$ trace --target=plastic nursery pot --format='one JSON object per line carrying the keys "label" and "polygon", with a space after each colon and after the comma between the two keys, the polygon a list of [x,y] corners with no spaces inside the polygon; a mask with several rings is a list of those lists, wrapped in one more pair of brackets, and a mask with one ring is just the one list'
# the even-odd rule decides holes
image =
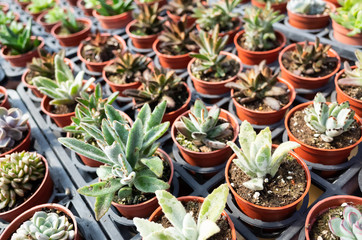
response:
{"label": "plastic nursery pot", "polygon": [[[330,18],[329,14],[327,13],[315,15],[311,15],[296,13],[291,11],[287,8],[289,20],[289,24],[294,27],[300,29],[321,29],[327,26],[328,26]],[[334,12],[336,8],[334,4],[329,2],[326,2],[326,6],[330,9],[330,12]]]}
{"label": "plastic nursery pot", "polygon": [[67,47],[78,46],[82,40],[86,39],[90,34],[91,30],[92,22],[90,19],[84,18],[77,18],[76,21],[81,23],[85,25],[83,30],[79,31],[79,32],[67,35],[58,35],[59,32],[62,26],[61,22],[56,24],[51,30],[51,34],[58,40],[61,46]]}
{"label": "plastic nursery pot", "polygon": [[[205,202],[204,201],[204,198],[196,196],[185,196],[181,197],[178,197],[177,199],[182,202],[186,203],[190,201],[195,201],[201,203]],[[223,211],[221,215],[225,217],[226,218],[228,223],[231,230],[232,238],[231,240],[236,240],[236,233],[234,225],[231,219],[225,211]],[[162,208],[160,207],[158,207],[152,214],[149,219],[149,221],[153,221],[154,222],[158,220],[163,215]]]}
{"label": "plastic nursery pot", "polygon": [[130,11],[120,14],[112,16],[103,16],[99,14],[96,10],[93,10],[92,14],[100,23],[102,28],[107,29],[116,29],[125,28],[128,23],[132,21],[133,17],[132,16],[132,11]]}
{"label": "plastic nursery pot", "polygon": [[241,72],[243,67],[242,63],[238,57],[231,53],[223,51],[221,51],[222,56],[223,55],[227,55],[227,59],[232,59],[239,63],[240,67],[240,68],[236,75],[226,80],[218,82],[209,82],[196,78],[193,74],[191,70],[191,67],[193,63],[194,63],[196,59],[194,58],[190,61],[187,67],[187,69],[189,76],[190,76],[193,83],[196,91],[203,94],[216,95],[218,95],[226,93],[230,91],[230,88],[225,87],[225,84],[229,82],[235,81],[237,75]]}
{"label": "plastic nursery pot", "polygon": [[25,12],[26,12],[30,15],[31,15],[34,20],[36,20],[40,15],[46,11],[45,9],[39,12],[35,13],[30,12],[29,10],[29,6],[28,4],[25,8]]}
{"label": "plastic nursery pot", "polygon": [[93,16],[92,11],[93,13],[93,9],[91,8],[85,8],[85,4],[83,0],[79,0],[77,3],[77,7],[81,9],[82,9],[83,12],[85,16]]}
{"label": "plastic nursery pot", "polygon": [[43,12],[37,17],[36,21],[48,32],[50,32],[53,26],[57,24],[58,22],[59,24],[59,21],[54,23],[48,23],[46,22],[44,16],[45,18],[45,16],[48,12],[49,11],[45,11]]}
{"label": "plastic nursery pot", "polygon": [[[294,202],[290,204],[284,206],[278,207],[266,207],[257,205],[250,202],[240,197],[231,185],[229,178],[229,170],[231,166],[232,160],[236,158],[236,154],[233,154],[228,161],[225,170],[225,178],[229,188],[231,191],[235,199],[237,204],[242,211],[248,216],[254,219],[257,219],[262,221],[269,222],[280,221],[286,219],[292,215],[296,210],[297,206],[304,198],[308,192],[311,185],[311,176],[308,168],[306,164],[297,154],[290,150],[289,154],[293,156],[302,167],[304,169],[306,177],[306,188],[303,194]],[[276,148],[278,145],[273,144],[273,148]]]}
{"label": "plastic nursery pot", "polygon": [[278,47],[270,50],[264,51],[252,51],[245,49],[239,44],[239,40],[245,32],[245,30],[243,30],[236,34],[234,38],[234,43],[237,49],[238,55],[238,56],[242,62],[243,63],[249,65],[258,65],[261,61],[266,60],[266,64],[272,63],[278,59],[279,52],[282,50],[286,43],[286,38],[284,34],[278,31],[275,31],[276,36],[279,43]]}
{"label": "plastic nursery pot", "polygon": [[[53,190],[53,182],[50,175],[49,171],[49,167],[47,162],[46,160],[42,155],[38,154],[41,158],[44,164],[45,168],[45,174],[43,179],[37,190],[24,202],[16,207],[8,211],[0,213],[0,219],[2,219],[9,222],[13,221],[14,222],[13,220],[26,211],[30,208],[39,204],[46,203],[49,199],[52,194]],[[10,235],[15,231],[11,231],[9,237],[7,234],[7,229],[6,229],[3,234],[4,235],[1,235],[0,239],[10,239]],[[8,236],[8,238],[6,237],[4,236]],[[7,228],[10,228],[10,224],[9,227]]]}
{"label": "plastic nursery pot", "polygon": [[8,96],[6,88],[5,88],[1,86],[0,87],[0,94],[1,92],[4,96],[2,102],[0,103],[0,107],[6,107],[4,108],[9,109],[11,106],[9,102]]}
{"label": "plastic nursery pot", "polygon": [[78,230],[78,228],[76,220],[74,216],[70,210],[63,206],[58,204],[52,203],[49,203],[45,204],[39,205],[27,210],[19,215],[20,216],[16,217],[14,221],[10,223],[10,224],[5,230],[2,234],[0,238],[6,240],[11,238],[12,234],[16,232],[19,227],[26,221],[31,219],[35,213],[36,212],[41,211],[45,208],[48,209],[54,209],[62,212],[66,215],[71,219],[73,223],[74,235],[74,240],[80,240],[82,239]]}
{"label": "plastic nursery pot", "polygon": [[335,5],[336,7],[340,7],[340,5],[338,1],[339,0],[326,0],[324,1],[329,2]]}
{"label": "plastic nursery pot", "polygon": [[[77,50],[77,55],[80,60],[85,63],[86,66],[90,71],[95,72],[102,72],[103,68],[113,60],[113,59],[103,62],[92,62],[85,59],[82,55],[82,51],[84,46],[84,42],[81,42]],[[102,33],[101,36],[103,37],[107,36],[108,37],[112,37],[116,39],[119,43],[120,47],[123,53],[127,48],[127,46],[123,38],[117,35],[115,35],[111,36],[110,34],[106,33]],[[91,36],[84,40],[86,41],[90,41],[91,40]]]}
{"label": "plastic nursery pot", "polygon": [[0,55],[14,67],[26,67],[27,62],[31,62],[33,57],[39,57],[39,53],[38,50],[44,47],[44,40],[42,37],[36,36],[38,37],[32,36],[31,37],[31,38],[34,42],[35,38],[36,38],[40,40],[40,44],[33,50],[23,54],[15,55],[10,55],[9,52],[10,49],[9,48],[5,46],[2,48],[1,49]]}
{"label": "plastic nursery pot", "polygon": [[[14,152],[20,152],[25,150],[25,151],[29,150],[31,142],[31,128],[28,122],[27,123],[28,131],[26,135],[22,141],[17,145],[15,146],[10,150],[4,153],[0,154],[0,158],[5,156],[6,155],[10,154]],[[0,217],[1,219],[1,214]]]}
{"label": "plastic nursery pot", "polygon": [[[271,4],[271,8],[275,11],[280,11],[280,13],[285,13],[286,11],[287,4],[288,0],[283,1],[285,2],[279,3],[273,3]],[[266,4],[267,3],[256,0],[251,0],[251,4],[256,7],[261,8],[265,8]]]}
{"label": "plastic nursery pot", "polygon": [[157,3],[158,3],[158,6],[159,8],[167,4],[167,0],[155,0],[151,2],[149,2],[143,3],[138,0],[134,0],[134,1],[140,9],[143,6],[148,6],[153,5]]}
{"label": "plastic nursery pot", "polygon": [[2,12],[3,11],[5,13],[7,13],[9,9],[9,4],[5,2],[0,2],[0,7]]}
{"label": "plastic nursery pot", "polygon": [[332,208],[340,207],[343,203],[347,203],[355,205],[361,205],[362,203],[362,198],[360,197],[353,196],[349,195],[339,195],[335,196],[329,197],[318,202],[311,209],[308,214],[305,223],[305,235],[307,240],[314,240],[310,238],[310,232],[314,223],[319,216],[320,216],[327,211]]}
{"label": "plastic nursery pot", "polygon": [[347,35],[351,30],[344,27],[332,19],[332,21],[333,35],[336,40],[342,43],[351,45],[355,45],[359,46],[362,45],[362,33],[357,34],[353,36],[347,36]]}
{"label": "plastic nursery pot", "polygon": [[[135,217],[145,218],[149,216],[158,206],[158,202],[156,196],[151,199],[145,202],[139,204],[129,205],[120,204],[113,202],[112,203],[113,206],[125,217],[129,219],[131,219]],[[171,158],[167,155],[168,154],[159,148],[158,148],[157,152],[162,155],[162,160],[167,161],[170,167],[171,171],[170,180],[169,178],[168,184],[171,185],[174,173],[174,167]]]}
{"label": "plastic nursery pot", "polygon": [[23,9],[23,11],[26,7],[26,6],[30,4],[30,0],[29,2],[22,2],[18,0],[15,0],[15,1],[19,6],[20,4],[21,9]]}
{"label": "plastic nursery pot", "polygon": [[[294,150],[299,156],[308,161],[313,163],[317,163],[325,165],[335,165],[340,164],[347,161],[351,151],[362,141],[362,137],[355,143],[347,147],[336,149],[323,149],[310,146],[302,142],[293,135],[290,130],[289,126],[289,122],[291,118],[295,112],[300,111],[312,104],[312,100],[311,102],[303,103],[291,109],[288,113],[285,119],[285,127],[287,131],[290,141],[294,141],[302,145]],[[360,127],[362,123],[360,117],[357,115],[355,115],[354,118],[357,122]]]}
{"label": "plastic nursery pot", "polygon": [[130,37],[135,48],[142,49],[151,49],[153,44],[156,40],[158,36],[158,34],[148,35],[142,36],[133,34],[132,32],[134,28],[133,26],[137,21],[138,20],[134,20],[127,24],[126,28],[126,32],[129,37]]}
{"label": "plastic nursery pot", "polygon": [[[232,98],[236,111],[238,118],[242,120],[247,120],[249,123],[257,125],[269,125],[281,121],[285,115],[286,112],[294,101],[296,94],[294,87],[291,84],[284,80],[278,77],[278,81],[285,84],[288,88],[289,90],[289,102],[284,107],[277,111],[273,111],[265,112],[252,110],[247,108],[243,106],[234,98]],[[231,97],[234,93],[234,89],[233,88],[231,91]]]}
{"label": "plastic nursery pot", "polygon": [[[181,154],[185,161],[191,165],[201,167],[211,167],[219,165],[227,161],[232,154],[232,149],[228,146],[222,149],[217,150],[210,152],[197,152],[189,150],[180,145],[176,139],[177,130],[174,123],[180,121],[182,116],[187,117],[191,110],[189,110],[178,117],[173,124],[171,128],[171,136],[174,142],[178,148]],[[224,120],[230,123],[233,129],[233,133],[234,135],[231,141],[235,142],[236,139],[239,132],[239,125],[236,118],[232,114],[222,108],[220,113],[219,118]],[[207,107],[208,111],[212,107]]]}
{"label": "plastic nursery pot", "polygon": [[[166,12],[168,17],[174,22],[176,23],[180,21],[181,17],[167,10]],[[187,27],[188,27],[192,26],[195,23],[196,19],[197,18],[194,18],[189,15],[188,14],[186,18],[187,20]]]}
{"label": "plastic nursery pot", "polygon": [[[281,77],[291,83],[295,88],[312,89],[316,89],[321,87],[327,84],[330,78],[339,71],[341,63],[340,57],[339,56],[337,52],[332,49],[329,49],[328,54],[329,57],[333,57],[337,58],[337,65],[334,71],[325,76],[313,78],[299,76],[291,72],[285,68],[282,62],[283,55],[289,51],[293,51],[296,47],[296,43],[289,45],[283,49],[279,55],[278,59],[281,71]],[[304,46],[304,42],[299,42],[300,46]],[[311,42],[310,41],[309,45],[315,44]]]}

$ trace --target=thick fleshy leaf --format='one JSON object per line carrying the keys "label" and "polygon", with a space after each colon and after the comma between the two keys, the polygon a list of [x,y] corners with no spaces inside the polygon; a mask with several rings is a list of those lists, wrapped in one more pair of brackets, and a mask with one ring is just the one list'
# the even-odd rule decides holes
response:
{"label": "thick fleshy leaf", "polygon": [[247,159],[248,159],[251,157],[250,153],[251,147],[251,143],[255,141],[256,135],[256,133],[253,128],[251,124],[245,120],[244,120],[240,126],[239,139],[240,146],[243,152]]}
{"label": "thick fleshy leaf", "polygon": [[219,232],[220,232],[220,228],[218,226],[215,222],[208,220],[206,220],[202,222],[199,228],[199,235],[197,239],[198,240],[205,240],[209,239],[212,236]]}
{"label": "thick fleshy leaf", "polygon": [[[270,166],[271,158],[271,147],[267,145],[265,145],[260,148],[255,157],[255,163],[258,170],[258,171],[257,175],[261,174],[263,175],[270,169],[268,169],[271,165]],[[262,176],[257,176],[260,177],[264,177]]]}
{"label": "thick fleshy leaf", "polygon": [[136,226],[137,230],[141,235],[144,239],[145,238],[152,233],[162,231],[164,230],[164,227],[160,224],[153,222],[151,222],[145,219],[142,219],[137,217],[133,219],[133,221]]}
{"label": "thick fleshy leaf", "polygon": [[162,121],[162,119],[166,110],[166,101],[163,101],[163,102],[157,105],[153,111],[149,119],[146,123],[145,128],[145,132],[146,132],[155,126],[159,125]]}
{"label": "thick fleshy leaf", "polygon": [[274,152],[271,158],[271,162],[272,170],[271,168],[270,173],[273,177],[275,175],[280,166],[281,162],[290,151],[296,148],[300,147],[300,144],[292,141],[287,141],[289,142],[285,142],[279,145]]}
{"label": "thick fleshy leaf", "polygon": [[204,103],[199,99],[198,98],[195,102],[194,106],[191,108],[191,112],[198,118],[201,118],[202,114],[202,111],[204,111],[205,118],[207,117],[207,113],[208,113],[207,109]]}
{"label": "thick fleshy leaf", "polygon": [[96,197],[95,208],[94,208],[97,222],[99,220],[106,214],[110,207],[114,196],[114,192],[109,194]]}
{"label": "thick fleshy leaf", "polygon": [[102,180],[107,179],[112,176],[112,167],[105,165],[98,167],[96,171],[98,177]]}
{"label": "thick fleshy leaf", "polygon": [[168,129],[170,124],[169,122],[164,122],[166,123],[162,123],[153,127],[145,133],[142,146],[142,150],[147,148],[152,144],[158,139],[163,136],[163,135],[167,130]]}
{"label": "thick fleshy leaf", "polygon": [[136,119],[136,120],[129,133],[127,141],[126,150],[126,157],[128,161],[132,168],[134,168],[136,164],[139,159],[139,153],[142,147],[143,139],[143,127],[142,122],[140,119]]}
{"label": "thick fleshy leaf", "polygon": [[161,178],[163,173],[163,161],[158,157],[152,157],[150,158],[142,158],[140,161],[152,171],[157,177]]}
{"label": "thick fleshy leaf", "polygon": [[87,196],[96,197],[112,193],[114,194],[117,191],[124,185],[121,183],[119,178],[115,178],[107,181],[94,183],[89,186],[85,186],[78,189],[78,191],[79,193]]}
{"label": "thick fleshy leaf", "polygon": [[243,183],[243,184],[245,187],[255,191],[263,190],[263,178],[254,178],[248,181]]}
{"label": "thick fleshy leaf", "polygon": [[169,184],[157,178],[148,176],[137,175],[134,181],[134,185],[139,191],[147,193],[153,193],[158,190],[165,190],[169,188],[170,187]]}

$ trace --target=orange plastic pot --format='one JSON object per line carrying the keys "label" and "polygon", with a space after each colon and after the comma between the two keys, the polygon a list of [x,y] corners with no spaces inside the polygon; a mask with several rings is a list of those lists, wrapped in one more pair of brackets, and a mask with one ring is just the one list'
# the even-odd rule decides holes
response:
{"label": "orange plastic pot", "polygon": [[82,239],[79,232],[78,231],[77,223],[75,218],[71,211],[61,205],[52,203],[47,203],[49,204],[42,204],[27,210],[16,217],[16,219],[12,222],[10,224],[5,230],[2,234],[0,238],[5,240],[6,239],[10,239],[13,233],[15,233],[18,228],[26,221],[32,218],[35,213],[36,212],[41,211],[45,208],[50,209],[55,209],[62,212],[71,219],[73,223],[74,235],[74,240],[80,240]]}
{"label": "orange plastic pot", "polygon": [[34,20],[36,20],[42,13],[46,11],[46,10],[41,11],[37,13],[33,13],[29,11],[29,6],[30,4],[25,7],[25,12],[26,12],[30,15],[31,15]]}
{"label": "orange plastic pot", "polygon": [[336,40],[342,43],[351,45],[355,45],[359,46],[362,45],[362,33],[357,34],[353,36],[347,36],[347,35],[351,30],[344,27],[332,19],[332,21],[333,35]]}
{"label": "orange plastic pot", "polygon": [[156,0],[151,2],[143,3],[142,3],[138,0],[134,0],[134,1],[137,5],[140,8],[144,6],[148,6],[153,5],[157,3],[158,3],[158,6],[159,8],[167,4],[167,0]]}
{"label": "orange plastic pot", "polygon": [[91,32],[92,21],[90,19],[84,18],[76,18],[77,22],[82,22],[85,26],[85,28],[79,32],[68,35],[58,35],[62,25],[62,23],[58,23],[51,29],[51,33],[59,42],[61,46],[69,47],[72,46],[78,46],[82,40],[86,39],[90,34]]}
{"label": "orange plastic pot", "polygon": [[[288,153],[293,156],[302,167],[305,172],[306,178],[306,188],[303,194],[294,202],[290,204],[284,206],[278,207],[265,207],[254,204],[240,197],[231,185],[229,178],[229,171],[232,161],[232,160],[236,158],[236,154],[233,154],[228,161],[225,170],[225,178],[229,188],[231,191],[240,209],[248,216],[252,218],[267,222],[281,221],[291,216],[296,210],[298,204],[304,199],[310,188],[311,184],[311,176],[308,168],[304,161],[295,153],[292,150]],[[273,144],[273,148],[276,148],[278,145]]]}
{"label": "orange plastic pot", "polygon": [[134,20],[127,24],[126,28],[126,32],[129,37],[130,37],[135,48],[142,49],[151,49],[153,44],[156,40],[158,36],[158,34],[148,35],[143,36],[132,34],[133,26],[137,21],[138,20]]}
{"label": "orange plastic pot", "polygon": [[[296,93],[294,88],[291,84],[284,80],[278,77],[278,81],[285,84],[288,87],[289,91],[289,102],[284,107],[277,111],[264,112],[260,111],[251,110],[243,106],[234,98],[232,98],[233,100],[234,105],[236,109],[237,116],[242,120],[247,120],[249,123],[257,125],[269,125],[281,121],[285,115],[286,112],[289,108],[293,102],[296,96]],[[234,93],[234,89],[231,90],[231,95],[235,94]]]}
{"label": "orange plastic pot", "polygon": [[172,69],[186,69],[188,65],[192,58],[189,55],[189,53],[184,54],[180,55],[174,55],[176,56],[163,54],[158,50],[159,48],[160,41],[158,38],[153,44],[153,51],[155,52],[159,59],[159,61],[162,67]]}
{"label": "orange plastic pot", "polygon": [[[166,12],[168,17],[174,22],[176,23],[180,21],[181,17],[167,10]],[[192,26],[195,23],[196,19],[197,18],[194,18],[189,15],[188,14],[186,18],[187,20],[187,27],[188,27]]]}
{"label": "orange plastic pot", "polygon": [[353,196],[349,195],[339,195],[335,196],[329,197],[318,202],[311,209],[308,214],[305,223],[305,227],[304,227],[306,239],[309,240],[314,240],[310,238],[310,232],[313,226],[313,225],[317,218],[327,211],[332,208],[340,207],[343,203],[346,203],[356,205],[361,205],[362,203],[362,198],[360,197]]}
{"label": "orange plastic pot", "polygon": [[335,5],[336,7],[340,7],[340,5],[338,1],[339,0],[326,0],[324,1],[329,2]]}
{"label": "orange plastic pot", "polygon": [[27,121],[28,132],[24,139],[16,146],[14,147],[10,150],[4,153],[0,154],[0,158],[4,157],[4,156],[15,152],[28,151],[30,147],[31,141],[31,128],[28,122]]}
{"label": "orange plastic pot", "polygon": [[132,11],[129,11],[118,15],[112,16],[103,16],[99,14],[96,10],[93,10],[92,14],[100,23],[102,28],[107,29],[116,29],[125,28],[127,24],[133,20],[132,13]]}
{"label": "orange plastic pot", "polygon": [[[310,146],[302,142],[293,135],[290,130],[289,126],[289,122],[294,113],[302,110],[313,103],[311,100],[311,102],[303,103],[291,109],[288,113],[285,119],[285,127],[287,131],[290,141],[294,141],[302,145],[294,150],[299,156],[308,161],[313,163],[317,163],[325,165],[336,165],[341,163],[346,162],[352,150],[362,141],[362,137],[355,143],[347,147],[342,148],[338,149],[322,149]],[[360,127],[362,123],[360,117],[356,114],[354,118]],[[360,129],[360,130],[362,134],[362,130]]]}
{"label": "orange plastic pot", "polygon": [[[175,126],[175,122],[179,122],[182,116],[187,117],[191,110],[189,110],[178,117],[173,124],[171,128],[171,136],[174,142],[178,148],[181,154],[185,161],[194,166],[203,167],[211,167],[219,165],[227,161],[232,154],[232,149],[228,146],[222,149],[210,152],[204,153],[206,152],[195,152],[187,149],[180,145],[176,139],[177,131]],[[236,118],[232,114],[222,108],[221,110],[219,118],[224,120],[230,123],[233,129],[233,133],[234,135],[231,141],[235,142],[236,139],[239,132],[239,125]],[[209,111],[212,107],[207,107]]]}
{"label": "orange plastic pot", "polygon": [[1,10],[2,11],[5,13],[7,13],[9,9],[9,4],[5,2],[1,2],[0,4]]}
{"label": "orange plastic pot", "polygon": [[[151,199],[145,202],[139,204],[129,205],[117,204],[119,203],[112,202],[112,205],[125,217],[129,219],[131,219],[135,217],[145,218],[147,217],[159,206],[158,203],[156,196]],[[170,167],[171,171],[170,180],[169,178],[168,184],[171,185],[174,173],[174,167],[171,159],[167,154],[167,153],[162,150],[160,148],[156,151],[161,154],[164,161],[167,161]]]}
{"label": "orange plastic pot", "polygon": [[279,43],[278,47],[274,49],[266,51],[252,51],[245,49],[239,45],[239,40],[245,32],[245,30],[243,30],[238,33],[237,34],[234,39],[234,43],[237,49],[238,55],[238,56],[242,62],[243,63],[249,65],[258,65],[261,61],[266,60],[266,64],[272,63],[278,59],[279,52],[282,50],[286,43],[286,39],[285,35],[278,31],[275,31],[276,36]]}
{"label": "orange plastic pot", "polygon": [[[196,196],[185,196],[177,198],[180,201],[186,203],[191,201],[195,201],[201,203],[203,203],[205,198],[200,197]],[[236,240],[236,233],[234,225],[231,219],[225,211],[223,211],[221,215],[225,217],[226,217],[228,223],[231,230],[232,235],[232,239],[230,240]],[[162,208],[160,207],[158,207],[152,214],[149,219],[149,221],[153,221],[154,222],[158,220],[163,215]]]}
{"label": "orange plastic pot", "polygon": [[[36,191],[24,202],[18,206],[8,211],[0,213],[0,219],[2,219],[9,222],[13,221],[12,224],[20,217],[17,217],[29,209],[40,204],[47,202],[52,194],[53,190],[53,182],[50,175],[49,171],[49,167],[47,161],[42,155],[38,154],[41,158],[44,164],[45,168],[45,174],[43,179],[40,185]],[[9,229],[6,229],[0,239],[10,239],[10,236],[14,231],[10,231],[10,235],[7,235]],[[18,229],[15,227],[15,231]],[[8,228],[10,228],[10,224],[9,226]],[[4,236],[8,236],[8,238],[6,237]]]}
{"label": "orange plastic pot", "polygon": [[45,11],[43,12],[37,17],[36,21],[48,32],[50,32],[53,26],[54,27],[58,22],[59,24],[59,21],[54,23],[47,23],[45,20],[45,16],[48,12],[49,11]]}
{"label": "orange plastic pot", "polygon": [[4,98],[0,104],[0,107],[6,107],[4,108],[9,109],[11,106],[9,102],[8,96],[6,88],[5,88],[1,86],[0,87],[0,91],[3,95],[4,93]]}
{"label": "orange plastic pot", "polygon": [[193,83],[196,91],[203,94],[216,95],[218,95],[226,93],[230,91],[230,88],[225,87],[225,84],[236,80],[237,76],[242,70],[243,66],[242,63],[238,57],[231,53],[222,51],[221,54],[223,55],[227,55],[227,58],[232,59],[239,63],[240,67],[238,73],[234,76],[226,80],[219,82],[210,82],[204,81],[195,77],[192,72],[191,69],[192,64],[194,63],[196,59],[194,58],[190,61],[187,67],[187,69],[189,76],[190,76]]}
{"label": "orange plastic pot", "polygon": [[[322,77],[314,78],[305,77],[299,76],[291,72],[285,68],[282,62],[282,58],[285,53],[289,51],[293,51],[296,47],[296,43],[289,45],[281,51],[281,52],[278,59],[281,71],[281,77],[289,82],[296,88],[312,89],[316,89],[321,87],[327,84],[330,78],[339,71],[341,65],[341,61],[339,56],[337,52],[332,49],[329,49],[328,54],[328,56],[337,58],[338,63],[334,71],[327,75]],[[300,45],[304,46],[304,42],[299,42]],[[310,42],[309,45],[315,44]]]}
{"label": "orange plastic pot", "polygon": [[[271,8],[275,11],[280,11],[280,13],[284,13],[286,12],[286,8],[288,0],[283,1],[285,2],[279,3],[275,3],[271,4]],[[265,2],[261,2],[257,0],[251,0],[251,4],[256,7],[264,9],[266,5],[266,3]]]}
{"label": "orange plastic pot", "polygon": [[85,8],[85,4],[83,0],[79,0],[77,3],[77,7],[81,9],[82,9],[83,12],[85,16],[93,16],[92,11],[93,13],[93,9],[91,8]]}

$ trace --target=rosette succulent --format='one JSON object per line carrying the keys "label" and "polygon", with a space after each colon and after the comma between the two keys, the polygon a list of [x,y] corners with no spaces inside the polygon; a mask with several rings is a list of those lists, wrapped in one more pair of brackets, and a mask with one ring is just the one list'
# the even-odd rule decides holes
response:
{"label": "rosette succulent", "polygon": [[344,208],[343,213],[343,219],[336,217],[331,218],[328,223],[329,224],[329,228],[333,234],[341,239],[346,240],[361,240],[362,238],[362,215],[360,211],[356,208],[352,206],[348,205]]}
{"label": "rosette succulent", "polygon": [[346,76],[345,77],[338,80],[338,83],[341,85],[358,87],[362,87],[362,51],[357,49],[355,52],[355,53],[357,60],[355,63],[356,67],[355,69],[352,69],[348,62],[346,61],[344,64],[345,74]]}

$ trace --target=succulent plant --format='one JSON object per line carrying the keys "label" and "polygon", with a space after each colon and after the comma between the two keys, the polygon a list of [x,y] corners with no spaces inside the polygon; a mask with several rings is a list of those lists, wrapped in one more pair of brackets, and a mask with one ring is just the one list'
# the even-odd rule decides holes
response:
{"label": "succulent plant", "polygon": [[156,3],[152,5],[144,5],[140,7],[140,12],[136,14],[135,15],[135,19],[138,20],[134,23],[132,33],[136,35],[153,35],[158,33],[161,32],[163,23],[166,21],[159,17],[161,13],[161,8],[158,7],[158,3]]}
{"label": "succulent plant", "polygon": [[100,5],[100,4],[98,0],[83,0],[84,2],[84,7],[87,9],[94,9],[98,6]]}
{"label": "succulent plant", "polygon": [[356,208],[352,206],[348,205],[344,208],[343,213],[343,219],[336,217],[331,218],[328,223],[329,224],[329,228],[333,234],[341,239],[346,240],[358,240],[362,239],[362,215],[360,211]]}
{"label": "succulent plant", "polygon": [[47,9],[48,9],[52,8],[55,4],[55,0],[32,0],[28,7],[29,12],[34,13],[39,13]]}
{"label": "succulent plant", "polygon": [[198,2],[197,0],[173,0],[168,3],[168,5],[166,5],[166,9],[175,14],[179,16],[186,14],[190,15],[191,14],[194,12],[194,9]]}
{"label": "succulent plant", "polygon": [[332,142],[334,137],[336,137],[349,130],[352,124],[355,120],[354,119],[355,112],[350,108],[348,101],[339,104],[336,102],[327,105],[325,97],[321,93],[317,93],[313,101],[313,106],[309,108],[305,108],[304,111],[305,115],[304,119],[307,126],[311,129],[320,134],[321,139],[326,142]]}
{"label": "succulent plant", "polygon": [[274,110],[279,110],[281,106],[281,102],[275,98],[281,96],[283,96],[289,92],[284,88],[277,86],[276,85],[279,72],[272,73],[274,72],[266,65],[265,59],[260,64],[252,69],[248,70],[244,73],[240,73],[236,82],[229,82],[224,86],[229,87],[235,90],[233,98],[237,98],[240,104],[250,103],[257,100],[261,100],[267,105]]}
{"label": "succulent plant", "polygon": [[179,133],[186,137],[186,139],[192,140],[193,144],[197,146],[202,146],[204,145],[212,149],[223,149],[227,145],[219,140],[224,139],[229,137],[233,135],[233,131],[230,130],[231,124],[227,122],[223,123],[219,123],[220,108],[217,107],[217,105],[213,105],[211,109],[208,111],[205,105],[200,99],[197,99],[193,107],[191,107],[188,117],[183,116],[179,122],[175,122],[175,126]]}
{"label": "succulent plant", "polygon": [[[16,35],[19,35],[24,31],[25,27],[23,23],[22,22],[18,22],[14,20],[9,24],[9,27],[10,31]],[[6,29],[5,31],[6,26],[4,25],[0,25],[0,33],[3,33],[7,31]]]}
{"label": "succulent plant", "polygon": [[112,3],[108,3],[107,1],[103,0],[98,0],[100,4],[99,8],[97,10],[98,13],[103,16],[113,16],[117,15],[133,10],[134,8],[132,4],[134,2],[131,0],[113,0]]}
{"label": "succulent plant", "polygon": [[0,209],[8,208],[9,209],[13,208],[20,198],[25,197],[27,193],[31,191],[35,183],[39,180],[43,179],[45,174],[45,167],[41,157],[37,153],[33,152],[27,152],[23,151],[14,153],[13,153],[2,158],[0,158]]}
{"label": "succulent plant", "polygon": [[65,10],[59,6],[56,5],[56,6],[49,10],[47,14],[46,13],[44,17],[45,21],[45,22],[50,24],[55,23],[61,21],[64,17],[65,19],[66,13],[65,15]]}
{"label": "succulent plant", "polygon": [[355,86],[362,87],[362,51],[357,49],[355,52],[355,54],[357,59],[356,63],[355,61],[356,68],[352,70],[352,69],[347,61],[344,64],[345,73],[346,77],[338,80],[338,84],[348,86]]}
{"label": "succulent plant", "polygon": [[260,2],[268,3],[268,2],[273,4],[277,4],[282,3],[288,1],[286,0],[257,0]]}
{"label": "succulent plant", "polygon": [[300,146],[300,144],[291,141],[285,142],[279,145],[272,155],[272,138],[270,129],[268,127],[264,129],[257,135],[250,123],[245,120],[242,123],[240,127],[239,140],[240,148],[233,142],[229,141],[227,143],[233,150],[237,157],[233,161],[241,170],[251,178],[249,181],[242,183],[245,187],[255,191],[259,190],[263,190],[264,186],[263,185],[265,177],[269,174],[274,177],[278,170],[283,160],[288,153],[290,151]]}
{"label": "succulent plant", "polygon": [[15,14],[11,11],[9,11],[6,13],[2,11],[0,11],[0,25],[4,25],[9,24],[15,19]]}
{"label": "succulent plant", "polygon": [[291,11],[297,13],[309,15],[315,15],[322,14],[325,12],[326,8],[326,4],[324,1],[320,0],[292,0],[288,2],[287,8]]}
{"label": "succulent plant", "polygon": [[336,11],[330,14],[331,18],[337,22],[337,23],[350,30],[351,31],[347,33],[347,36],[354,36],[357,34],[361,34],[362,32],[362,2],[359,0],[345,0],[340,2],[341,3],[342,7],[336,9]]}
{"label": "succulent plant", "polygon": [[23,115],[22,111],[17,108],[13,108],[7,109],[3,107],[0,107],[0,149],[10,148],[13,147],[16,142],[22,140],[24,136],[23,137],[24,132],[28,130],[27,122],[29,117],[28,115]]}
{"label": "succulent plant", "polygon": [[84,156],[106,164],[97,169],[97,175],[101,181],[78,189],[78,192],[84,195],[96,197],[95,210],[97,220],[99,220],[108,210],[115,195],[120,199],[131,197],[135,190],[146,193],[153,193],[157,190],[164,190],[169,188],[169,184],[160,179],[163,175],[163,162],[156,152],[160,144],[155,142],[168,130],[169,122],[161,123],[166,107],[166,102],[162,102],[152,112],[148,104],[145,104],[140,111],[132,127],[128,125],[114,120],[113,111],[108,111],[113,107],[107,104],[105,108],[107,119],[103,119],[101,129],[86,123],[79,124],[97,141],[98,147],[73,138],[58,138],[63,145]]}
{"label": "succulent plant", "polygon": [[23,223],[12,236],[11,240],[47,240],[73,240],[75,237],[75,233],[73,229],[73,223],[71,223],[65,215],[61,216],[55,212],[50,212],[48,213],[44,211],[39,211],[33,214],[31,219]]}
{"label": "succulent plant", "polygon": [[216,222],[220,217],[223,210],[224,210],[229,192],[227,185],[222,184],[206,197],[200,208],[197,223],[191,213],[187,213],[182,203],[177,200],[174,196],[166,191],[160,190],[156,191],[156,196],[164,214],[171,223],[173,227],[165,228],[160,224],[139,218],[134,218],[134,222],[137,228],[144,240],[160,239],[179,240],[204,240],[208,239],[220,231],[220,229]]}
{"label": "succulent plant", "polygon": [[76,33],[84,29],[85,26],[81,23],[76,20],[74,13],[70,12],[72,11],[67,11],[64,18],[61,19],[62,23],[62,27],[60,33],[59,31],[59,35],[67,35],[71,34]]}

